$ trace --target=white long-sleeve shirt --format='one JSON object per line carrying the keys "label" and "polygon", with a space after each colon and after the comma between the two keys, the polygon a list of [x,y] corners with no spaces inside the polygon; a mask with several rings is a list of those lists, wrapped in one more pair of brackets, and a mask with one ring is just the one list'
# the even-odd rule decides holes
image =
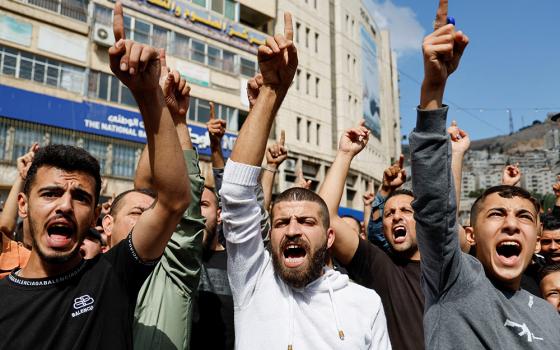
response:
{"label": "white long-sleeve shirt", "polygon": [[226,165],[221,192],[223,229],[227,243],[228,259],[228,274],[234,302],[236,343],[236,349],[288,349],[290,344],[294,350],[307,349],[391,349],[384,312],[380,299],[376,292],[349,281],[347,276],[326,267],[322,276],[302,289],[293,289],[275,274],[270,253],[264,247],[260,231],[260,210],[256,196],[256,191],[260,168],[230,161]]}

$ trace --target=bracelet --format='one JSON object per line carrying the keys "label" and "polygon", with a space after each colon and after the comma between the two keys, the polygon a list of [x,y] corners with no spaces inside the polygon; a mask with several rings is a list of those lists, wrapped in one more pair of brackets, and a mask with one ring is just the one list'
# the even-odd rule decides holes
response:
{"label": "bracelet", "polygon": [[278,169],[270,167],[268,165],[261,168],[263,169],[270,172],[275,173],[279,172],[278,171]]}

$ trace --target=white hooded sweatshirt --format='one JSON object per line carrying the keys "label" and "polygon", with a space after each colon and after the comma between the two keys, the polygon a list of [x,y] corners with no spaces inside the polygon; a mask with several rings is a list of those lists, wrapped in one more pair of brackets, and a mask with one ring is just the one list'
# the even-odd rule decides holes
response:
{"label": "white hooded sweatshirt", "polygon": [[285,283],[275,274],[270,253],[264,247],[260,230],[260,208],[257,201],[256,192],[260,168],[238,163],[228,160],[225,170],[221,192],[223,225],[228,254],[228,275],[234,302],[236,349],[280,349],[287,350],[322,349],[391,349],[384,312],[380,298],[376,292],[349,281],[348,277],[325,266],[322,276],[298,291]]}

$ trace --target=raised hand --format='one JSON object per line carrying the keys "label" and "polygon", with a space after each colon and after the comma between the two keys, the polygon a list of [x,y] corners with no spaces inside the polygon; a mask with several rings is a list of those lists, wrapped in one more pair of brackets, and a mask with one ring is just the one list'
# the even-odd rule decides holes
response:
{"label": "raised hand", "polygon": [[266,155],[267,165],[272,166],[278,168],[283,161],[287,158],[288,152],[285,146],[285,131],[281,130],[280,138],[277,143],[272,145],[267,148]]}
{"label": "raised hand", "polygon": [[558,198],[560,198],[560,175],[557,175],[557,181],[552,187],[554,195]]}
{"label": "raised hand", "polygon": [[298,62],[297,51],[293,42],[293,27],[291,14],[285,11],[284,16],[284,34],[277,34],[272,37],[270,36],[266,38],[266,45],[261,45],[258,50],[258,55],[259,69],[262,75],[264,86],[268,86],[275,90],[286,93],[291,84],[297,68]]}
{"label": "raised hand", "polygon": [[424,61],[424,80],[422,86],[422,90],[420,106],[423,109],[433,109],[441,107],[445,85],[448,78],[458,67],[460,60],[469,41],[468,37],[460,31],[456,32],[454,24],[447,24],[448,4],[448,0],[440,0],[434,27],[434,32],[425,37],[422,46]]}
{"label": "raised hand", "polygon": [[452,152],[464,155],[470,147],[470,139],[468,133],[461,129],[457,125],[457,121],[453,120],[450,127],[446,130],[450,136],[451,140]]}
{"label": "raised hand", "polygon": [[39,145],[35,141],[32,145],[27,153],[17,159],[17,169],[20,176],[21,180],[25,180],[27,175],[27,173],[33,161],[35,154],[39,149]]}
{"label": "raised hand", "polygon": [[519,164],[518,163],[514,165],[508,165],[503,169],[502,178],[502,184],[505,185],[515,186],[520,182],[521,178],[521,172],[519,168]]}
{"label": "raised hand", "polygon": [[221,141],[224,135],[225,135],[227,122],[221,119],[217,119],[215,116],[215,107],[213,102],[210,102],[210,112],[209,121],[206,123],[210,138],[211,144],[220,145],[221,147]]}
{"label": "raised hand", "polygon": [[304,177],[303,172],[301,168],[298,168],[296,171],[296,177],[294,185],[294,187],[297,187],[306,189],[310,189],[312,184],[312,181],[310,180],[306,180]]}
{"label": "raised hand", "polygon": [[363,197],[362,197],[365,208],[370,207],[375,197],[374,185],[373,181],[370,181],[368,191],[364,193]]}
{"label": "raised hand", "polygon": [[163,92],[166,104],[175,122],[185,122],[190,100],[190,92],[191,88],[185,79],[181,77],[180,73],[176,70],[171,70],[166,63],[166,56],[164,48],[159,50],[160,71],[159,84]]}
{"label": "raised hand", "polygon": [[349,155],[353,157],[359,153],[367,145],[369,138],[369,130],[365,126],[365,121],[361,120],[358,127],[349,129],[345,131],[340,140],[338,150]]}
{"label": "raised hand", "polygon": [[119,80],[129,88],[133,94],[152,93],[159,85],[159,79],[161,72],[161,67],[157,51],[153,48],[147,45],[141,44],[125,38],[123,10],[120,1],[117,1],[114,8],[113,27],[115,41],[115,45],[109,48],[110,67]]}
{"label": "raised hand", "polygon": [[252,78],[248,80],[247,85],[247,92],[249,103],[249,110],[252,110],[253,107],[256,102],[257,98],[258,97],[260,88],[263,84],[263,78],[262,74],[258,73]]}
{"label": "raised hand", "polygon": [[387,194],[391,193],[397,189],[406,182],[406,172],[403,166],[404,164],[404,156],[401,154],[398,162],[396,162],[391,166],[384,171],[383,181],[382,188]]}

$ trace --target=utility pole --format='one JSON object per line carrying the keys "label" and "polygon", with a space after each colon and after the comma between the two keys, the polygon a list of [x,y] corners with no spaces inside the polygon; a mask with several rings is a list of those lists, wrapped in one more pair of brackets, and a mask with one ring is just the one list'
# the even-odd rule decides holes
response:
{"label": "utility pole", "polygon": [[510,108],[508,108],[507,111],[508,111],[509,119],[509,123],[510,135],[512,135],[514,131],[514,126],[513,121],[512,112]]}

